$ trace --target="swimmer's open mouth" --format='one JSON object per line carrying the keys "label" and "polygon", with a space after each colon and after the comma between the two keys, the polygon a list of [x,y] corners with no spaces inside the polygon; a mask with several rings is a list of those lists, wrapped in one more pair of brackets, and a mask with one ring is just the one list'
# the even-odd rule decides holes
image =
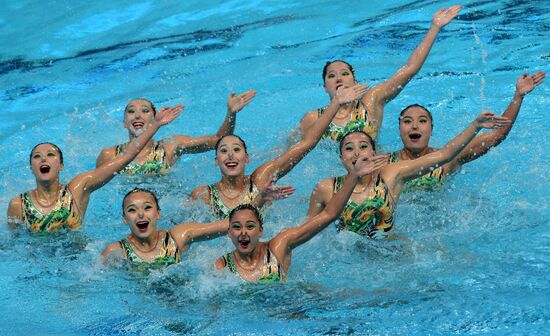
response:
{"label": "swimmer's open mouth", "polygon": [[148,221],[140,221],[135,224],[140,232],[146,232],[148,227],[149,223]]}
{"label": "swimmer's open mouth", "polygon": [[417,142],[420,139],[422,135],[419,133],[411,133],[410,135],[409,133],[409,137],[413,142]]}
{"label": "swimmer's open mouth", "polygon": [[143,128],[144,124],[143,122],[139,121],[137,122],[132,123],[132,126],[135,128]]}
{"label": "swimmer's open mouth", "polygon": [[234,168],[238,166],[238,163],[236,162],[229,162],[225,163],[225,166],[229,168]]}
{"label": "swimmer's open mouth", "polygon": [[342,83],[336,85],[336,90],[338,90],[343,87],[344,87],[344,84],[340,84]]}
{"label": "swimmer's open mouth", "polygon": [[39,169],[41,173],[46,174],[50,172],[51,168],[47,165],[41,165]]}
{"label": "swimmer's open mouth", "polygon": [[242,249],[247,249],[250,243],[251,242],[247,239],[241,239],[243,240],[239,240],[239,244]]}

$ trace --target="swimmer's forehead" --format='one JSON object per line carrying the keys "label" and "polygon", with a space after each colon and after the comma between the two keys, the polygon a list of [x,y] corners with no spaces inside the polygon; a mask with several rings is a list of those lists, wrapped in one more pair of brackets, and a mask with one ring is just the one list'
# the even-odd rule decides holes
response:
{"label": "swimmer's forehead", "polygon": [[155,201],[153,196],[149,193],[141,191],[137,191],[130,194],[124,201],[125,207],[138,203],[150,203],[155,204]]}
{"label": "swimmer's forehead", "polygon": [[428,118],[430,117],[428,112],[425,110],[419,107],[413,107],[411,108],[410,108],[406,111],[403,114],[402,118],[406,117],[419,116],[424,116]]}
{"label": "swimmer's forehead", "polygon": [[225,145],[238,145],[242,147],[243,145],[243,144],[239,138],[232,136],[227,136],[220,142],[220,146],[218,147],[221,147]]}
{"label": "swimmer's forehead", "polygon": [[259,223],[259,222],[253,210],[248,209],[244,209],[236,212],[231,219],[231,223],[244,222],[250,222]]}
{"label": "swimmer's forehead", "polygon": [[50,144],[43,144],[39,145],[35,148],[34,149],[32,153],[41,152],[46,152],[53,151],[59,153],[58,149],[54,146]]}
{"label": "swimmer's forehead", "polygon": [[342,62],[332,62],[327,68],[327,74],[331,72],[340,71],[345,70],[350,71],[350,69],[348,65]]}
{"label": "swimmer's forehead", "polygon": [[133,107],[142,107],[144,106],[148,108],[152,108],[152,107],[151,103],[145,100],[141,99],[137,99],[129,102],[125,109],[127,109]]}

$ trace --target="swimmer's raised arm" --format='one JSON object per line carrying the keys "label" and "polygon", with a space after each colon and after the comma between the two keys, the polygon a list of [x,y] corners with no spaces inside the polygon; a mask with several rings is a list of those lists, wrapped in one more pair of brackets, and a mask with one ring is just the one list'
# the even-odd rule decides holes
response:
{"label": "swimmer's raised arm", "polygon": [[[424,38],[411,55],[404,66],[397,71],[392,77],[385,82],[375,86],[372,90],[372,95],[366,95],[364,99],[370,97],[374,99],[374,103],[380,107],[397,96],[414,76],[418,73],[427,58],[437,36],[441,29],[453,20],[460,11],[462,7],[457,5],[447,8],[443,8],[436,13],[432,20],[431,26]],[[380,115],[375,115],[375,119],[381,124],[382,116],[382,108],[375,108],[374,112]],[[368,102],[364,101],[365,105]]]}
{"label": "swimmer's raised arm", "polygon": [[112,179],[117,172],[121,170],[129,163],[130,163],[153,136],[159,128],[173,121],[179,114],[181,110],[177,109],[163,109],[158,112],[155,117],[145,128],[142,134],[136,139],[128,143],[125,149],[124,153],[115,157],[110,161],[93,170],[79,175],[70,181],[68,185],[73,195],[80,205],[87,203],[90,193],[97,189]]}
{"label": "swimmer's raised arm", "polygon": [[223,220],[210,223],[182,223],[170,229],[170,233],[176,242],[181,253],[188,251],[192,243],[202,241],[214,239],[227,233],[229,222],[228,218]]}
{"label": "swimmer's raised arm", "polygon": [[510,120],[501,116],[496,116],[491,112],[485,111],[480,114],[463,132],[449,142],[442,148],[438,150],[420,157],[414,160],[409,160],[399,161],[388,166],[388,169],[383,170],[383,177],[394,195],[399,195],[404,182],[415,178],[428,172],[434,167],[447,163],[457,156],[462,150],[475,136],[482,128],[500,128],[510,124]]}
{"label": "swimmer's raised arm", "polygon": [[317,215],[306,220],[302,225],[284,230],[272,239],[269,244],[273,252],[278,256],[284,256],[283,261],[287,269],[290,262],[291,251],[296,247],[308,241],[325,228],[340,215],[352,193],[355,186],[359,181],[362,176],[369,174],[381,168],[386,162],[373,160],[365,155],[357,159],[352,171],[346,177],[342,187],[327,203],[323,210]]}
{"label": "swimmer's raised arm", "polygon": [[364,95],[368,88],[367,86],[358,84],[348,88],[341,88],[331,102],[325,113],[314,123],[307,129],[302,138],[298,143],[292,146],[284,153],[280,156],[264,164],[255,170],[252,176],[254,182],[258,185],[264,185],[271,181],[276,181],[284,176],[310,152],[320,140],[324,132],[341,106],[352,102]]}
{"label": "swimmer's raised arm", "polygon": [[165,144],[166,148],[169,153],[173,153],[174,158],[176,158],[183,154],[200,153],[214,149],[216,142],[222,137],[226,135],[233,134],[236,121],[236,114],[252,101],[256,93],[253,89],[237,95],[233,92],[230,93],[227,100],[227,113],[223,123],[214,135],[194,137],[179,135],[166,139]]}
{"label": "swimmer's raised arm", "polygon": [[532,75],[525,73],[517,80],[514,96],[512,100],[505,111],[501,116],[510,120],[510,123],[486,133],[479,135],[472,140],[450,164],[449,174],[456,171],[464,164],[476,159],[487,153],[492,147],[496,146],[505,139],[511,130],[520,110],[524,96],[532,91],[545,80],[545,71],[540,71]]}

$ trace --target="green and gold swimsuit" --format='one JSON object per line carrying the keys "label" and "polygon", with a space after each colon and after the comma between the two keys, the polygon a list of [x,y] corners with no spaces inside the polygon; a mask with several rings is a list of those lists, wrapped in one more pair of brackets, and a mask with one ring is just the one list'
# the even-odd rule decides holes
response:
{"label": "green and gold swimsuit", "polygon": [[[279,262],[273,253],[272,253],[268,247],[264,255],[262,267],[262,274],[260,278],[257,282],[262,283],[269,283],[273,282],[286,281],[286,277]],[[240,280],[247,281],[241,277],[236,266],[232,252],[223,255],[224,267],[226,267],[233,273],[239,276],[242,279]]]}
{"label": "green and gold swimsuit", "polygon": [[[169,167],[166,160],[166,154],[163,145],[162,141],[154,143],[153,150],[149,154],[146,161],[142,164],[136,162],[132,162],[127,165],[124,169],[120,171],[120,174],[135,175],[157,175],[159,174],[164,175]],[[116,146],[116,156],[121,155],[124,151],[126,144],[121,144]]]}
{"label": "green and gold swimsuit", "polygon": [[[445,184],[445,172],[442,165],[435,168],[430,172],[424,175],[414,179],[406,182],[403,188],[403,192],[409,192],[413,191],[431,189],[435,189],[441,187]],[[394,163],[399,161],[399,155],[398,155],[400,151],[397,151],[390,154],[389,157],[388,163]]]}
{"label": "green and gold swimsuit", "polygon": [[134,263],[152,264],[159,265],[168,265],[175,264],[180,262],[180,255],[178,245],[167,230],[165,233],[160,251],[159,256],[155,258],[152,262],[145,260],[138,256],[129,241],[125,238],[119,242],[122,249],[125,253],[128,260]]}
{"label": "green and gold swimsuit", "polygon": [[[209,196],[210,200],[209,204],[212,214],[218,218],[221,219],[227,218],[233,208],[228,208],[221,198],[219,190],[216,183],[208,186]],[[241,198],[239,204],[250,204],[259,193],[258,188],[249,180],[249,186],[244,194]]]}
{"label": "green and gold swimsuit", "polygon": [[[323,139],[329,138],[337,142],[338,142],[347,134],[353,131],[363,131],[367,134],[374,140],[376,139],[377,133],[376,127],[369,118],[366,109],[360,100],[358,100],[354,107],[354,109],[351,114],[351,120],[344,126],[337,125],[331,122],[323,135]],[[317,109],[319,118],[326,111],[326,107]]]}
{"label": "green and gold swimsuit", "polygon": [[74,204],[72,194],[66,185],[61,185],[60,187],[58,200],[51,211],[47,214],[43,213],[34,206],[31,196],[29,191],[20,195],[22,203],[23,220],[26,224],[27,228],[32,232],[53,232],[63,227],[73,229],[77,228],[82,224],[82,220],[76,210]]}
{"label": "green and gold swimsuit", "polygon": [[[368,198],[359,204],[350,198],[340,216],[337,226],[338,230],[345,230],[354,232],[374,239],[385,238],[393,226],[394,218],[395,203],[391,195],[387,186],[379,175],[376,182],[370,192]],[[334,193],[341,189],[344,183],[344,176],[334,178]]]}

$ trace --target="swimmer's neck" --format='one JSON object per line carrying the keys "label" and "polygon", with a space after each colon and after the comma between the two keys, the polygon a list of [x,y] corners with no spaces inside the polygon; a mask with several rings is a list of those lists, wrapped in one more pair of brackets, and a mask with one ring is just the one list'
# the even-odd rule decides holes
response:
{"label": "swimmer's neck", "polygon": [[412,149],[404,147],[398,154],[400,160],[413,160],[423,156],[430,153],[436,150],[428,146],[422,149]]}
{"label": "swimmer's neck", "polygon": [[252,266],[258,263],[263,257],[265,249],[267,246],[267,244],[263,242],[258,242],[258,243],[254,250],[249,253],[240,253],[237,248],[234,252],[234,256],[239,260],[237,260],[239,264],[248,266]]}
{"label": "swimmer's neck", "polygon": [[39,181],[37,178],[36,183],[37,185],[36,190],[37,194],[39,192],[43,194],[48,194],[52,195],[57,193],[58,189],[60,188],[59,175],[52,180],[48,181]]}
{"label": "swimmer's neck", "polygon": [[249,176],[242,174],[244,175],[236,176],[222,176],[222,178],[220,182],[219,183],[223,185],[225,187],[230,187],[233,189],[238,188],[242,188],[247,185],[248,185],[249,180]]}
{"label": "swimmer's neck", "polygon": [[139,245],[137,248],[140,252],[144,252],[146,253],[150,252],[155,249],[158,244],[160,233],[157,229],[156,231],[151,234],[150,236],[142,238],[137,237],[133,233],[129,235],[133,238],[131,239],[133,243]]}

